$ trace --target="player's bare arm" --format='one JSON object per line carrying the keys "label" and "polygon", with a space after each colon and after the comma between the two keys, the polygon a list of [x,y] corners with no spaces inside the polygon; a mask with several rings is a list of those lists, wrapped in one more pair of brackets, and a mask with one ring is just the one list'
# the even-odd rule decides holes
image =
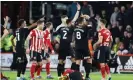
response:
{"label": "player's bare arm", "polygon": [[[28,29],[31,29],[37,26],[37,22],[34,23],[29,26],[28,25]],[[44,17],[43,17],[38,20],[43,20]]]}
{"label": "player's bare arm", "polygon": [[113,40],[112,36],[111,35],[110,47],[112,46]]}
{"label": "player's bare arm", "polygon": [[77,6],[77,11],[72,21],[72,23],[76,23],[74,22],[78,19],[81,7],[78,3]]}
{"label": "player's bare arm", "polygon": [[99,45],[100,44],[102,43],[103,37],[104,36],[101,36],[100,32],[98,35],[98,41],[94,44],[93,48],[94,46],[94,50],[96,50],[96,49]]}
{"label": "player's bare arm", "polygon": [[29,42],[31,38],[30,34],[29,34],[25,42],[25,48],[28,49],[29,47]]}
{"label": "player's bare arm", "polygon": [[15,47],[15,43],[14,42],[15,36],[12,35],[11,40],[11,44],[12,42],[13,47]]}

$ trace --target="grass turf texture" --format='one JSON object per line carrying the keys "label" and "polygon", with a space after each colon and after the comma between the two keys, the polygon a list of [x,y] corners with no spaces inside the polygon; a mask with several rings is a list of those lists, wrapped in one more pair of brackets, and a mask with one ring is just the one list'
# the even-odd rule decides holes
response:
{"label": "grass turf texture", "polygon": [[[112,80],[133,80],[133,74],[112,74]],[[5,76],[6,76],[11,78],[8,80],[16,80],[16,71],[2,71]],[[97,73],[91,73],[90,77],[91,77],[92,80],[101,80],[101,74],[96,72]],[[55,72],[51,72],[51,73],[54,78],[53,80],[58,80],[57,73]],[[50,79],[46,79],[46,72],[42,72],[41,75],[41,76],[44,78],[39,80],[48,80]],[[26,79],[29,80],[30,80],[29,75],[30,77],[30,73],[31,72],[27,71],[25,77],[26,75]]]}

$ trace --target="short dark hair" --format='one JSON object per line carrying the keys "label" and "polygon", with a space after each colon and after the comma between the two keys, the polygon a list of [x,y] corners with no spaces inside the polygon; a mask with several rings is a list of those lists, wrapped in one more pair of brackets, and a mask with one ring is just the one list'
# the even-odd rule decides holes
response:
{"label": "short dark hair", "polygon": [[23,24],[25,20],[24,19],[20,19],[17,24],[19,28],[22,24]]}
{"label": "short dark hair", "polygon": [[108,22],[104,19],[100,19],[100,23],[101,22],[106,25],[107,23]]}
{"label": "short dark hair", "polygon": [[66,20],[67,25],[68,24],[73,20],[69,18],[69,19]]}
{"label": "short dark hair", "polygon": [[61,18],[63,18],[67,17],[67,15],[62,15]]}
{"label": "short dark hair", "polygon": [[84,19],[83,17],[79,17],[77,21],[78,24],[82,23]]}
{"label": "short dark hair", "polygon": [[38,20],[37,23],[37,25],[40,24],[44,23],[44,20]]}
{"label": "short dark hair", "polygon": [[46,28],[50,27],[52,24],[52,22],[47,22],[45,26],[46,26]]}

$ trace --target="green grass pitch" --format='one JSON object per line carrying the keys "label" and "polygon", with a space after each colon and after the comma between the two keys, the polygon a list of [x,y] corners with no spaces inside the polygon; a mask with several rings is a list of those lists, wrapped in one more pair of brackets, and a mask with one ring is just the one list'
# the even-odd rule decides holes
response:
{"label": "green grass pitch", "polygon": [[[133,80],[133,74],[112,74],[112,80]],[[16,80],[16,71],[2,71],[4,75],[8,76],[9,77],[11,78],[8,80]],[[91,73],[90,76],[92,80],[101,80],[101,74],[99,73]],[[47,79],[46,78],[46,72],[43,71],[41,74],[41,77],[42,75],[43,79],[40,80],[49,80]],[[54,77],[54,79],[52,80],[58,80],[57,75],[57,73],[55,72],[51,72],[51,73]],[[27,80],[30,80],[30,78],[28,78],[30,74],[29,70],[28,72],[27,70],[26,75]]]}

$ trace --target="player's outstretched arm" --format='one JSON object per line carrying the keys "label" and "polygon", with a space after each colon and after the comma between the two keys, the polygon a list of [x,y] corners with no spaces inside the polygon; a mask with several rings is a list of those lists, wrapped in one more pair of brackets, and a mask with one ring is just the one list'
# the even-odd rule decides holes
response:
{"label": "player's outstretched arm", "polygon": [[78,19],[81,7],[77,2],[77,11],[72,21],[74,24],[77,19]]}
{"label": "player's outstretched arm", "polygon": [[29,49],[29,42],[31,38],[30,34],[29,34],[25,42],[25,49]]}
{"label": "player's outstretched arm", "polygon": [[[37,26],[37,22],[34,23],[27,27],[29,28],[27,29],[31,29]],[[39,19],[40,20],[45,20],[43,19],[44,17],[43,15],[43,17]]]}

